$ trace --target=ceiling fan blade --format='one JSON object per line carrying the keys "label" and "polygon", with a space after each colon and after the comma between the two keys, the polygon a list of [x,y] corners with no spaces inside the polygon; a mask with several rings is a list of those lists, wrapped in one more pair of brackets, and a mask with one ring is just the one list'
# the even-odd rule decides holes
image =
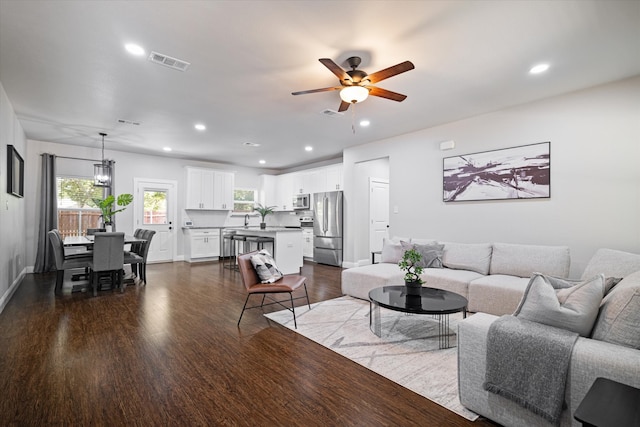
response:
{"label": "ceiling fan blade", "polygon": [[310,90],[294,92],[292,92],[292,95],[299,95],[304,94],[315,93],[331,91],[342,89],[342,87],[326,87],[328,88],[323,88]]}
{"label": "ceiling fan blade", "polygon": [[328,58],[322,58],[318,60],[332,72],[342,81],[351,81],[351,77],[347,74],[345,70],[338,65],[332,60]]}
{"label": "ceiling fan blade", "polygon": [[415,68],[413,64],[409,60],[401,63],[368,75],[367,79],[373,84],[383,80],[405,72],[411,70]]}
{"label": "ceiling fan blade", "polygon": [[405,95],[377,87],[369,86],[368,89],[370,90],[369,95],[376,96],[396,101],[401,102],[408,97]]}
{"label": "ceiling fan blade", "polygon": [[338,112],[342,112],[347,110],[351,104],[347,102],[343,101],[341,101],[341,103],[339,107]]}

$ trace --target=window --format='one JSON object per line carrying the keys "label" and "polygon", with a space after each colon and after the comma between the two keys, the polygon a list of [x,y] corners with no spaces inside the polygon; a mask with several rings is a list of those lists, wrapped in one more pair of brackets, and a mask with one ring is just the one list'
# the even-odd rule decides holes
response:
{"label": "window", "polygon": [[257,191],[253,189],[245,189],[236,188],[234,191],[234,207],[233,211],[239,213],[252,213],[254,207],[257,202]]}
{"label": "window", "polygon": [[69,177],[59,176],[56,178],[58,217],[58,228],[63,237],[70,236],[86,235],[86,228],[99,228],[101,212],[93,202],[93,198],[103,199],[103,188],[93,186],[93,178],[77,177]]}
{"label": "window", "polygon": [[144,189],[144,217],[143,222],[145,225],[152,224],[167,224],[167,190],[148,190]]}

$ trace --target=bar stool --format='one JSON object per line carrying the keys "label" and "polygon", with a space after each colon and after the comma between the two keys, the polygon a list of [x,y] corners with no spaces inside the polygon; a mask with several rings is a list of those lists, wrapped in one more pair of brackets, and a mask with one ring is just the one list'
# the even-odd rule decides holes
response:
{"label": "bar stool", "polygon": [[232,269],[237,270],[239,270],[237,259],[238,255],[240,255],[240,242],[242,245],[242,253],[246,252],[245,244],[247,236],[234,234],[232,238],[234,245],[235,245],[234,250],[235,257],[234,262]]}
{"label": "bar stool", "polygon": [[[223,234],[223,246],[222,250],[223,264],[223,268],[234,269],[234,264],[231,258],[235,257],[235,251],[236,249],[235,242],[233,239],[235,231],[234,233],[227,233]],[[224,251],[228,247],[230,252],[226,254]]]}
{"label": "bar stool", "polygon": [[270,237],[262,236],[247,236],[246,241],[249,245],[249,251],[252,251],[251,244],[256,244],[256,250],[260,250],[264,249],[265,244],[271,244],[271,251],[270,253],[273,257],[274,247],[274,238]]}

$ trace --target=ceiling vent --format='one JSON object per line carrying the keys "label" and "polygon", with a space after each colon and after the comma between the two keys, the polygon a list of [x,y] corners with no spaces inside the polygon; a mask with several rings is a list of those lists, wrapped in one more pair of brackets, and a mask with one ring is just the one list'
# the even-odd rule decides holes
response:
{"label": "ceiling vent", "polygon": [[152,51],[150,54],[148,59],[152,62],[180,71],[186,71],[190,64],[189,62],[184,61],[162,54]]}
{"label": "ceiling vent", "polygon": [[135,121],[123,119],[117,119],[118,123],[122,124],[126,124],[131,125],[138,126],[142,123]]}
{"label": "ceiling vent", "polygon": [[344,113],[329,109],[326,109],[322,111],[322,114],[332,117],[337,116],[343,116],[343,114]]}

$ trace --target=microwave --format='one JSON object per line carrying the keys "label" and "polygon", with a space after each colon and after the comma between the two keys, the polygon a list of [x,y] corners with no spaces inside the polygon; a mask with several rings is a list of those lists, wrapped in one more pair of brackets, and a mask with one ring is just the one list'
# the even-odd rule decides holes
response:
{"label": "microwave", "polygon": [[294,196],[293,201],[293,209],[300,210],[309,210],[311,205],[310,198],[310,194],[298,194]]}

